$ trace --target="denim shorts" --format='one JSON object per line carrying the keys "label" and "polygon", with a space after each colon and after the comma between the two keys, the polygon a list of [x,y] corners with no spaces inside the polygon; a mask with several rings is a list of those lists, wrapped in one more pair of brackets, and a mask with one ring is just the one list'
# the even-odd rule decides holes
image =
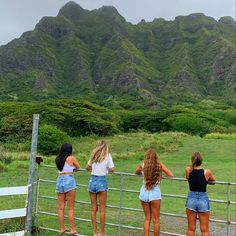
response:
{"label": "denim shorts", "polygon": [[207,192],[196,192],[192,191],[188,193],[186,202],[185,207],[190,210],[192,211],[199,212],[206,212],[210,211],[210,205],[208,196]]}
{"label": "denim shorts", "polygon": [[156,200],[160,200],[161,198],[161,193],[159,185],[157,185],[150,190],[146,190],[144,186],[145,185],[143,185],[140,190],[139,199],[144,202],[150,202]]}
{"label": "denim shorts", "polygon": [[65,193],[73,189],[74,189],[78,188],[76,187],[76,183],[75,179],[73,175],[61,175],[63,176],[58,176],[56,184],[56,192],[61,193]]}
{"label": "denim shorts", "polygon": [[106,176],[98,176],[92,175],[89,182],[89,192],[96,193],[103,191],[106,191],[108,189],[107,184]]}

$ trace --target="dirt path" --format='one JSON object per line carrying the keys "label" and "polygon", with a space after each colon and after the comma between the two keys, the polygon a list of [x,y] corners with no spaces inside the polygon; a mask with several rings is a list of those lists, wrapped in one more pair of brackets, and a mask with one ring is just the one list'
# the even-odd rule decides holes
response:
{"label": "dirt path", "polygon": [[[185,235],[186,230],[187,228],[187,224],[186,219],[173,217],[162,216],[161,219],[161,231],[177,233],[175,234],[181,234]],[[226,224],[211,222],[210,223],[210,235],[213,236],[227,236],[227,228]],[[124,230],[122,232],[122,236],[143,236],[143,232],[139,231],[132,230],[128,231]],[[229,230],[229,236],[235,236],[236,229],[236,225],[230,225]],[[201,235],[200,231],[199,222],[197,222],[197,226],[196,235],[194,236],[199,236]],[[165,236],[168,234],[161,234],[161,236]],[[153,233],[150,233],[150,236],[153,236]]]}
{"label": "dirt path", "polygon": [[[165,231],[177,233],[182,234],[180,233],[185,234],[185,232],[187,228],[187,224],[186,219],[173,217],[163,217],[162,215],[162,222],[161,231]],[[226,236],[227,234],[227,225],[225,224],[220,223],[210,222],[210,235],[215,236]],[[236,231],[236,225],[230,225],[229,228],[229,234],[230,236],[234,236]],[[197,225],[196,236],[201,235],[200,230],[199,221],[197,221]],[[163,236],[166,234],[162,234]]]}

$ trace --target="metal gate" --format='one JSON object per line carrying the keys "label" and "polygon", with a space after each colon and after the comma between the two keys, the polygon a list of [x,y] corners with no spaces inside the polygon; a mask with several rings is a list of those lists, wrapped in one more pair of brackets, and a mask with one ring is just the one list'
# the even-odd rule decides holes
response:
{"label": "metal gate", "polygon": [[[108,200],[110,195],[114,194],[115,204],[107,204],[107,212],[109,208],[115,212],[110,214],[109,214],[106,221],[106,231],[110,228],[116,228],[116,233],[112,233],[112,235],[142,235],[143,228],[142,226],[143,222],[141,218],[138,219],[139,223],[132,221],[134,214],[136,217],[139,213],[142,217],[144,215],[139,203],[138,207],[131,207],[127,206],[138,199],[137,194],[139,193],[139,189],[134,189],[133,186],[137,186],[137,177],[141,182],[141,178],[135,174],[120,172],[115,172],[112,177],[108,176],[108,178],[113,178],[113,182],[117,185],[109,187]],[[41,185],[55,185],[56,181],[56,170],[55,166],[47,165],[39,165],[38,172],[36,189],[35,216],[39,229],[53,231],[57,232],[56,226],[58,227],[56,218],[57,216],[57,202],[56,193],[51,191],[52,187],[46,187]],[[219,186],[222,198],[220,199],[212,199],[210,195],[210,202],[213,204],[221,205],[221,207],[225,208],[225,217],[216,217],[218,211],[211,217],[210,221],[218,224],[222,224],[226,226],[222,235],[230,236],[232,232],[234,232],[236,223],[235,218],[231,219],[231,217],[235,217],[235,208],[236,202],[231,200],[231,193],[235,198],[235,189],[236,183],[225,182],[217,180],[212,188]],[[182,201],[181,208],[185,209],[183,203],[187,197],[183,194],[178,194],[178,190],[183,187],[178,187],[178,183],[184,183],[184,189],[187,193],[186,179],[182,178],[172,178],[164,177],[162,182],[164,187],[166,181],[171,181],[171,184],[177,189],[176,194],[165,193],[162,187],[162,202],[166,199],[174,199],[171,201]],[[90,207],[90,202],[87,195],[87,200],[81,199],[83,194],[78,193],[76,203],[83,205],[83,210],[87,212],[87,217],[83,217],[83,211],[78,214],[82,217],[75,217],[76,221],[80,223],[80,225],[86,224],[90,224],[91,220],[90,221],[89,209],[86,210],[86,207]],[[87,171],[83,170],[78,175],[79,180],[78,187],[78,191],[87,191],[89,174]],[[177,232],[175,219],[168,224],[167,230],[160,232],[164,235],[170,235],[181,236],[185,235],[185,229],[180,229],[181,232]],[[161,211],[161,219],[164,217],[173,217],[176,219],[183,219],[181,224],[186,223],[186,215],[173,212]],[[53,217],[52,227],[46,225],[50,222],[49,217]],[[132,179],[127,187],[126,178],[132,178]],[[47,206],[47,202],[51,201],[51,207]],[[40,216],[48,220],[44,221],[40,220]],[[233,216],[231,216],[231,211],[233,211]],[[171,224],[175,227],[170,228]],[[163,228],[161,221],[161,229]],[[229,227],[233,227],[232,231]],[[127,233],[123,233],[125,229]],[[50,171],[55,174],[50,174]],[[166,203],[162,203],[163,206]],[[133,233],[135,230],[136,234]]]}

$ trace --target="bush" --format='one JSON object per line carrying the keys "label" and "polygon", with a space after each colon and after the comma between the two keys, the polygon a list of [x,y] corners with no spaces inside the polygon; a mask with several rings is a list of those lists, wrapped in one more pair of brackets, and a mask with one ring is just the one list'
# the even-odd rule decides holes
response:
{"label": "bush", "polygon": [[6,171],[6,167],[4,163],[0,161],[0,173]]}
{"label": "bush", "polygon": [[14,171],[19,169],[23,169],[25,170],[29,169],[29,163],[30,165],[29,161],[26,161],[16,160],[14,161],[7,166],[8,171],[9,170],[13,170]]}
{"label": "bush", "polygon": [[84,101],[66,100],[51,100],[46,102],[18,103],[4,103],[0,104],[0,141],[9,142],[9,141],[24,142],[27,140],[31,140],[32,128],[32,120],[33,114],[39,114],[41,125],[46,124],[50,124],[67,133],[68,135],[76,137],[93,134],[102,135],[111,135],[120,131],[119,130],[121,120],[119,116],[114,114],[112,110]]}
{"label": "bush", "polygon": [[38,145],[38,151],[43,154],[48,155],[54,155],[58,153],[61,146],[64,142],[68,142],[70,140],[69,139],[68,135],[64,132],[60,130],[56,127],[51,125],[43,125],[39,128]]}
{"label": "bush", "polygon": [[203,138],[210,139],[219,139],[230,140],[234,140],[236,139],[236,135],[235,134],[231,134],[215,133],[211,133],[204,136],[206,137]]}
{"label": "bush", "polygon": [[123,121],[122,127],[123,126],[123,131],[127,132],[131,130],[144,130],[152,132],[155,132],[166,131],[168,128],[165,123],[162,122],[167,118],[169,114],[167,110],[153,111],[149,110],[145,110],[127,111],[123,110],[119,115],[120,115]]}
{"label": "bush", "polygon": [[32,131],[32,117],[31,115],[27,115],[23,113],[13,113],[8,115],[7,115],[0,119],[0,140],[3,141],[16,140],[17,138],[18,142],[20,140],[30,139]]}
{"label": "bush", "polygon": [[191,134],[198,135],[202,136],[211,131],[212,124],[213,122],[212,121],[202,117],[198,117],[197,114],[193,114],[181,113],[182,114],[177,114],[169,117],[169,118],[165,120],[168,124],[169,125],[171,130],[188,133]]}

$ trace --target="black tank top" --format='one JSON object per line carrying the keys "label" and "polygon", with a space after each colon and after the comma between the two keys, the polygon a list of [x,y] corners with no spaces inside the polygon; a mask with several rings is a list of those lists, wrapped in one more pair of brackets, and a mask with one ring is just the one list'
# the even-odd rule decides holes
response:
{"label": "black tank top", "polygon": [[190,172],[188,180],[189,184],[190,191],[202,192],[206,192],[207,181],[206,180],[204,174],[204,169],[193,169],[192,172]]}

